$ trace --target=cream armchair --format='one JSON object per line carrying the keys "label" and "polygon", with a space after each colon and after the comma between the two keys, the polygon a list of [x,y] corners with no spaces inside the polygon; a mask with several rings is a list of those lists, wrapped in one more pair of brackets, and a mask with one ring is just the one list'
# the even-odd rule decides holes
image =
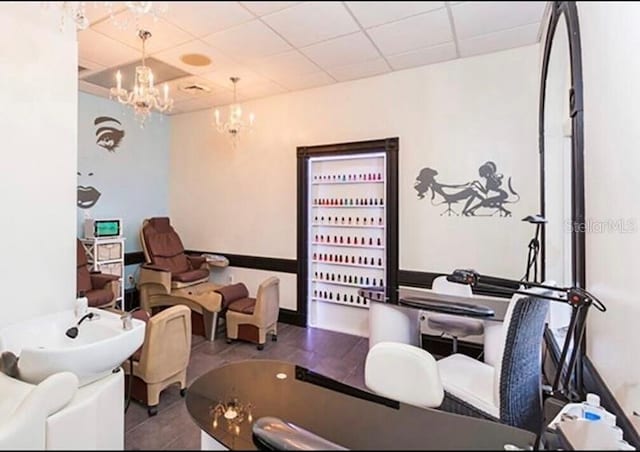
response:
{"label": "cream armchair", "polygon": [[243,297],[230,302],[226,311],[227,343],[231,342],[235,339],[239,339],[257,343],[258,350],[263,350],[267,334],[271,333],[273,342],[277,340],[277,323],[279,311],[279,279],[275,277],[270,277],[260,284],[255,298],[249,298],[247,292]]}
{"label": "cream armchair", "polygon": [[[147,319],[144,344],[123,366],[128,379],[133,378],[131,382],[132,388],[131,397],[146,405],[150,416],[156,415],[161,391],[173,384],[179,384],[181,391],[181,396],[185,394],[187,379],[187,367],[189,363],[191,348],[191,324],[189,307],[178,305],[166,309]],[[133,365],[131,370],[131,361]]]}
{"label": "cream armchair", "polygon": [[35,449],[44,450],[46,446],[46,428],[47,418],[65,407],[75,395],[78,387],[78,378],[70,372],[62,372],[49,377],[37,385],[29,384],[0,373],[0,450],[16,450]]}

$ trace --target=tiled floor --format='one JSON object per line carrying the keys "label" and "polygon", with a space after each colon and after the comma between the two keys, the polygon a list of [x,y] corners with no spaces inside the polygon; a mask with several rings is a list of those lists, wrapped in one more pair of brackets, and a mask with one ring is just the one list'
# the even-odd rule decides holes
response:
{"label": "tiled floor", "polygon": [[[303,328],[285,324],[278,324],[278,342],[268,341],[263,351],[258,351],[253,344],[238,342],[228,345],[221,333],[214,342],[205,341],[202,337],[194,336],[190,364],[188,370],[188,384],[207,371],[231,362],[249,359],[276,359],[295,363],[342,382],[364,389],[364,362],[368,348],[368,339],[312,328]],[[125,417],[125,448],[130,450],[165,449],[200,450],[200,431],[189,415],[177,387],[171,387],[162,392],[158,415],[148,418],[146,408],[132,401]]]}

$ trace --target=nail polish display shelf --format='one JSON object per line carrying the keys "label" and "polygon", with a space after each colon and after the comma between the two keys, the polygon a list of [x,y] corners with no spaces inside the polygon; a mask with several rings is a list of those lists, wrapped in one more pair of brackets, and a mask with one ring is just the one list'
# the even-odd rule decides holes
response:
{"label": "nail polish display shelf", "polygon": [[312,242],[312,245],[320,246],[324,246],[347,247],[353,248],[370,249],[385,249],[385,247],[383,246],[369,245],[359,245],[339,243],[321,242]]}
{"label": "nail polish display shelf", "polygon": [[348,228],[358,228],[373,229],[371,228],[380,229],[384,229],[385,225],[356,225],[350,224],[352,225],[344,224],[327,224],[315,223],[310,226],[319,227],[325,227]]}
{"label": "nail polish display shelf", "polygon": [[311,185],[338,185],[359,184],[381,184],[385,182],[382,180],[370,180],[356,181],[350,180],[352,181],[323,181],[319,182],[317,181],[312,183]]}
{"label": "nail polish display shelf", "polygon": [[344,263],[320,260],[313,260],[310,262],[314,263],[332,265],[343,266],[354,267],[372,269],[377,269],[382,270],[385,268],[381,266],[377,266],[358,264]]}
{"label": "nail polish display shelf", "polygon": [[315,297],[311,297],[311,301],[316,301],[332,303],[337,304],[349,306],[364,308],[369,308],[369,303],[367,302],[361,303],[359,304],[355,302],[352,303],[347,301],[340,301],[321,298]]}
{"label": "nail polish display shelf", "polygon": [[348,283],[335,281],[331,281],[322,279],[318,279],[312,278],[311,280],[312,282],[325,284],[343,286],[349,287],[362,288],[361,284]]}
{"label": "nail polish display shelf", "polygon": [[337,208],[358,209],[371,209],[373,208],[378,209],[386,207],[383,205],[347,205],[349,206],[341,205],[324,205],[316,204],[318,205],[313,205],[310,207],[317,208]]}

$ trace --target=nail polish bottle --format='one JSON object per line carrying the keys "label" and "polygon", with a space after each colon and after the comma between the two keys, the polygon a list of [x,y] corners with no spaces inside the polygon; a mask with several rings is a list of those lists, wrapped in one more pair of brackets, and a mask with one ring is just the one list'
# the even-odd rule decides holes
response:
{"label": "nail polish bottle", "polygon": [[370,284],[370,282],[369,277],[366,277],[365,283],[368,287]]}
{"label": "nail polish bottle", "polygon": [[382,278],[380,278],[379,282],[381,287],[384,286],[384,282]]}
{"label": "nail polish bottle", "polygon": [[319,274],[319,279],[322,280],[323,278],[323,274],[321,271]]}
{"label": "nail polish bottle", "polygon": [[343,204],[343,200],[341,197],[339,200],[339,205],[342,206]]}
{"label": "nail polish bottle", "polygon": [[363,218],[363,225],[367,225],[367,218],[365,218],[367,217]]}
{"label": "nail polish bottle", "polygon": [[372,216],[370,220],[370,225],[372,225],[373,227],[374,223],[374,219]]}
{"label": "nail polish bottle", "polygon": [[337,236],[334,236],[334,243],[338,243],[338,239]]}
{"label": "nail polish bottle", "polygon": [[353,198],[349,199],[349,205],[352,206],[353,206],[353,199],[351,199]]}
{"label": "nail polish bottle", "polygon": [[364,279],[361,275],[360,278],[360,285],[364,285]]}
{"label": "nail polish bottle", "polygon": [[379,217],[379,221],[378,224],[380,225],[384,224],[383,223],[382,217]]}
{"label": "nail polish bottle", "polygon": [[338,274],[337,277],[337,281],[340,282],[341,282],[341,274]]}
{"label": "nail polish bottle", "polygon": [[351,295],[350,298],[350,303],[353,303],[354,302],[353,295]]}
{"label": "nail polish bottle", "polygon": [[327,299],[332,300],[333,299],[333,295],[330,291],[329,294],[329,298]]}
{"label": "nail polish bottle", "polygon": [[378,173],[377,175],[377,179],[380,180],[382,179],[382,177],[381,173]]}
{"label": "nail polish bottle", "polygon": [[348,223],[350,226],[352,222],[352,218],[350,216],[348,219]]}
{"label": "nail polish bottle", "polygon": [[352,283],[352,277],[350,274],[348,278],[348,283]]}
{"label": "nail polish bottle", "polygon": [[351,263],[354,264],[355,262],[355,256],[351,256]]}
{"label": "nail polish bottle", "polygon": [[367,257],[365,256],[363,260],[363,265],[367,265]]}
{"label": "nail polish bottle", "polygon": [[356,217],[356,225],[359,225],[360,219],[359,217]]}
{"label": "nail polish bottle", "polygon": [[333,255],[329,254],[328,258],[329,257],[328,261],[331,262],[333,261]]}
{"label": "nail polish bottle", "polygon": [[379,203],[380,206],[384,205],[383,204],[383,198],[380,198]]}
{"label": "nail polish bottle", "polygon": [[351,242],[351,240],[349,236],[347,236],[346,244],[350,244]]}
{"label": "nail polish bottle", "polygon": [[340,244],[343,244],[343,236],[340,236]]}
{"label": "nail polish bottle", "polygon": [[365,245],[365,238],[363,237],[361,237],[361,245]]}
{"label": "nail polish bottle", "polygon": [[316,299],[317,297],[317,289],[314,289],[313,295]]}
{"label": "nail polish bottle", "polygon": [[335,281],[335,274],[332,273],[331,276],[331,281]]}
{"label": "nail polish bottle", "polygon": [[341,217],[341,224],[344,224],[345,222],[345,218],[343,217]]}
{"label": "nail polish bottle", "polygon": [[362,256],[359,256],[358,259],[358,264],[362,264]]}
{"label": "nail polish bottle", "polygon": [[379,238],[377,238],[377,246],[381,246],[381,239]]}
{"label": "nail polish bottle", "polygon": [[378,200],[376,199],[374,199],[374,205],[378,206],[376,205],[378,205]]}
{"label": "nail polish bottle", "polygon": [[382,265],[382,260],[380,257],[378,260],[378,266],[381,267]]}
{"label": "nail polish bottle", "polygon": [[318,272],[316,272],[318,271],[314,272],[314,279],[318,279]]}
{"label": "nail polish bottle", "polygon": [[313,260],[317,260],[317,255],[315,252],[313,255]]}
{"label": "nail polish bottle", "polygon": [[369,245],[372,246],[373,244],[373,240],[370,236],[369,241]]}

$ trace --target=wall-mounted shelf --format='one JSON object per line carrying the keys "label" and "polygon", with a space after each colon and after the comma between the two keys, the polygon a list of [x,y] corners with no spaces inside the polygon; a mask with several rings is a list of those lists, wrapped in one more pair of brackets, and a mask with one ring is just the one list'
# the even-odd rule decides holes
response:
{"label": "wall-mounted shelf", "polygon": [[341,286],[358,288],[360,289],[364,286],[361,284],[347,283],[343,282],[333,281],[329,281],[324,279],[320,279],[312,278],[311,281],[315,283],[319,283],[333,285]]}
{"label": "wall-mounted shelf", "polygon": [[369,249],[385,249],[385,247],[383,246],[369,245],[357,245],[340,243],[320,242],[312,242],[312,245],[321,246],[344,247],[354,248]]}
{"label": "wall-mounted shelf", "polygon": [[317,181],[312,183],[311,185],[338,185],[359,184],[383,184],[385,180],[373,180],[359,181],[355,181],[351,180],[353,181],[329,181],[319,182]]}
{"label": "wall-mounted shelf", "polygon": [[351,303],[352,302],[339,301],[326,299],[314,297],[311,297],[312,302],[313,301],[331,303],[336,304],[354,307],[364,308],[368,308],[369,306],[368,302],[361,303],[359,304],[355,302]]}
{"label": "wall-mounted shelf", "polygon": [[351,205],[347,206],[343,205],[342,206],[338,205],[313,205],[310,207],[317,208],[336,208],[359,209],[376,208],[378,209],[386,207],[383,205]]}
{"label": "wall-mounted shelf", "polygon": [[327,224],[313,223],[315,224],[311,224],[311,226],[316,227],[327,227],[348,228],[352,228],[373,229],[383,229],[386,227],[383,225],[355,225],[333,224]]}
{"label": "wall-mounted shelf", "polygon": [[359,264],[343,263],[327,261],[317,260],[313,260],[310,262],[314,263],[332,265],[344,266],[361,268],[374,269],[384,270],[384,266],[375,266]]}

